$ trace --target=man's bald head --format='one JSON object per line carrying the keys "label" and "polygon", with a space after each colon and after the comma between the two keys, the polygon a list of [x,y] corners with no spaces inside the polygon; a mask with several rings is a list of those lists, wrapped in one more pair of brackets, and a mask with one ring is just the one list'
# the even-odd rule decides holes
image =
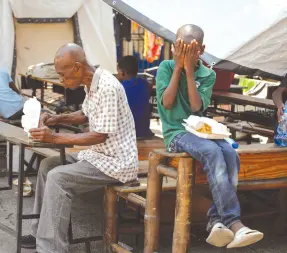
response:
{"label": "man's bald head", "polygon": [[203,30],[199,27],[195,25],[191,24],[186,24],[179,28],[177,32],[177,36],[176,37],[181,39],[187,44],[191,43],[191,41],[195,39],[201,46],[203,44],[204,34]]}
{"label": "man's bald head", "polygon": [[88,65],[85,54],[84,50],[78,45],[73,43],[69,43],[62,46],[57,52],[55,56],[54,61],[55,68],[60,77],[60,81],[65,84],[65,87],[73,89],[79,87],[79,85],[83,83],[86,75],[85,72]]}
{"label": "man's bald head", "polygon": [[56,65],[60,64],[63,68],[66,65],[74,64],[76,62],[82,63],[82,64],[86,63],[86,58],[84,50],[78,45],[73,43],[70,43],[63,45],[57,52],[54,59],[55,65]]}

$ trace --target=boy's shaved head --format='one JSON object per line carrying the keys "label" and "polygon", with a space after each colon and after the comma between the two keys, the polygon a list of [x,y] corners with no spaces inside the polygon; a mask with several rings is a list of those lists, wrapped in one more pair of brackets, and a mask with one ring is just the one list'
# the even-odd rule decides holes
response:
{"label": "boy's shaved head", "polygon": [[203,30],[198,26],[191,24],[187,24],[185,25],[184,25],[178,29],[176,37],[181,39],[187,44],[191,43],[191,41],[195,39],[201,46],[203,44],[204,34]]}

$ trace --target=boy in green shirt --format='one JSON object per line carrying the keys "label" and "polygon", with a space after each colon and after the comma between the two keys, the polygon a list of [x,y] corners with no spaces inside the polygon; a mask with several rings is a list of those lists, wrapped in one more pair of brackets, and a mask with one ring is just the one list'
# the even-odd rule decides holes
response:
{"label": "boy in green shirt", "polygon": [[235,150],[224,140],[210,140],[201,138],[191,133],[187,132],[182,124],[184,119],[187,119],[191,115],[201,115],[209,106],[213,87],[216,77],[214,71],[204,66],[199,58],[204,51],[205,47],[203,41],[204,34],[202,29],[195,25],[184,25],[177,31],[177,39],[173,50],[174,60],[166,61],[162,62],[158,70],[156,80],[156,87],[158,103],[158,110],[162,123],[164,140],[167,149],[171,152],[186,152],[203,164],[203,169],[207,176],[213,199],[213,203],[208,213],[209,222],[207,228],[210,234],[206,241],[214,246],[231,248],[242,247],[255,243],[263,238],[263,234],[255,230],[251,230],[243,225],[240,220],[240,205],[237,197],[236,190],[238,182],[238,174],[240,167],[240,163],[239,158]]}

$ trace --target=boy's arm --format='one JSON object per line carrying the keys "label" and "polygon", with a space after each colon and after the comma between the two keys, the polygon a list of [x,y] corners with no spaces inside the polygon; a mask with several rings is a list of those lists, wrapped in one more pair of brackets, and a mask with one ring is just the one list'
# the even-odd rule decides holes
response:
{"label": "boy's arm", "polygon": [[162,101],[164,108],[169,110],[172,109],[176,96],[180,78],[180,76],[182,69],[178,67],[175,66],[175,68],[171,77],[169,84],[165,90],[163,94]]}
{"label": "boy's arm", "polygon": [[186,71],[187,80],[188,94],[190,105],[191,108],[193,112],[197,112],[201,110],[202,106],[202,101],[200,95],[196,86],[196,84],[194,76],[194,71],[193,69],[190,71]]}
{"label": "boy's arm", "polygon": [[[165,109],[169,110],[173,107],[175,100],[182,70],[183,68],[183,62],[186,49],[186,46],[182,40],[178,39],[176,42],[174,49],[173,47],[173,52],[175,63],[175,65],[174,70],[171,77],[167,74],[161,73],[164,72],[168,72],[167,70],[159,70],[157,78],[157,82],[159,79],[163,80],[169,78],[169,80],[164,81],[168,83],[164,85],[159,85],[162,86],[160,87],[165,86],[165,90],[163,91],[162,98],[162,105],[163,105]],[[169,66],[165,66],[166,69]],[[166,75],[165,77],[163,76]],[[163,69],[163,65],[162,68]]]}
{"label": "boy's arm", "polygon": [[186,73],[187,80],[188,94],[191,109],[193,112],[197,112],[201,110],[202,106],[202,101],[200,95],[196,86],[195,77],[196,76],[194,76],[197,63],[198,63],[200,52],[198,45],[198,44],[194,39],[187,47],[187,48],[184,60],[184,66]]}

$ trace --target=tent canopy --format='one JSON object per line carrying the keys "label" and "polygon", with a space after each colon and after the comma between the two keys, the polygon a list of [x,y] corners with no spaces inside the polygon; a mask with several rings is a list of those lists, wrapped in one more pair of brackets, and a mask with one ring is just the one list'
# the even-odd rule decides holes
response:
{"label": "tent canopy", "polygon": [[[93,65],[100,65],[114,74],[116,71],[116,48],[114,35],[113,18],[113,13],[112,8],[104,3],[100,0],[33,0],[0,0],[0,67],[5,67],[11,71],[13,62],[17,62],[17,70],[23,72],[31,64],[36,64],[41,62],[48,63],[53,62],[54,55],[57,49],[65,43],[74,41],[75,24],[72,23],[71,18],[77,13],[78,28],[80,37],[89,62]],[[16,19],[26,19],[29,23],[18,23],[14,24],[14,16]],[[56,23],[61,19],[67,19],[66,24]],[[46,22],[46,19],[52,20],[52,23]]]}
{"label": "tent canopy", "polygon": [[179,27],[185,24],[195,24],[201,27],[205,33],[206,53],[201,57],[209,64],[215,63],[217,68],[229,70],[239,74],[258,75],[279,79],[286,74],[287,70],[287,0],[221,0],[217,1],[209,0],[203,0],[199,1],[191,0],[179,0],[175,1],[167,0],[147,0],[143,1],[133,0],[102,0],[129,18],[151,31],[169,41],[174,42],[176,32]]}

